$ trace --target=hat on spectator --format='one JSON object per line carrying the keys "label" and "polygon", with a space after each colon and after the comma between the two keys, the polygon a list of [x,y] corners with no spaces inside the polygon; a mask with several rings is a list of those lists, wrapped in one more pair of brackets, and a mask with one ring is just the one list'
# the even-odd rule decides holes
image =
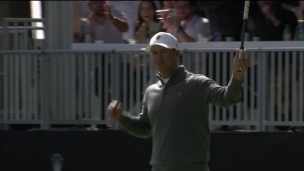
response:
{"label": "hat on spectator", "polygon": [[152,46],[157,45],[162,46],[169,49],[178,49],[178,41],[172,34],[164,32],[160,32],[156,34],[151,38],[149,45],[145,48],[145,49],[146,52],[150,52],[152,47]]}

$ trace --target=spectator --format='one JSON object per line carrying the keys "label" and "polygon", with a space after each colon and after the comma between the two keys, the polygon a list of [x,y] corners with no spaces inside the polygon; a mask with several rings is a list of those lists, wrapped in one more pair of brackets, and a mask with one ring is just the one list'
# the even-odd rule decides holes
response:
{"label": "spectator", "polygon": [[105,43],[123,43],[123,37],[122,33],[127,32],[128,30],[128,25],[124,16],[121,12],[117,10],[113,7],[111,7],[104,1],[89,1],[89,7],[92,12],[92,13],[87,19],[82,22],[83,26],[83,32],[82,36],[89,35],[90,39],[89,42],[94,42],[98,40],[100,40],[104,42]]}
{"label": "spectator", "polygon": [[157,9],[155,2],[151,0],[143,0],[145,1],[140,1],[138,8],[138,12],[135,30],[135,34],[134,35],[136,43],[141,43],[145,44],[150,42],[149,41],[153,35],[160,31],[161,27],[161,23],[157,17],[156,11]]}
{"label": "spectator", "polygon": [[[221,34],[220,35],[219,39],[224,41],[226,37],[232,37],[236,41],[240,41],[241,34],[242,30],[243,16],[244,5],[244,1],[198,1],[197,4],[197,8],[203,11],[208,19],[210,24],[210,31],[212,36],[214,36],[216,32]],[[213,42],[215,40],[214,37],[212,39]]]}
{"label": "spectator", "polygon": [[291,40],[293,40],[295,35],[296,28],[298,24],[297,18],[294,12],[291,11],[282,7],[280,2],[276,1],[263,1],[259,0],[256,4],[252,3],[249,14],[248,23],[248,30],[249,34],[253,37],[259,37],[261,41],[279,41],[283,40],[283,33],[286,25],[289,25],[292,35]]}
{"label": "spectator", "polygon": [[[163,11],[162,13],[161,11],[160,18],[161,16],[162,30],[163,32],[172,33],[173,33],[173,28],[170,27],[166,21],[165,23],[166,19],[170,16],[169,15],[168,11]],[[162,1],[162,10],[166,10],[171,9],[175,10],[174,5],[174,1]]]}
{"label": "spectator", "polygon": [[138,10],[138,6],[140,2],[141,1],[108,1],[108,2],[111,6],[115,6],[115,8],[123,13],[124,13],[127,22],[129,26],[129,30],[128,31],[123,33],[123,37],[126,43],[128,43],[128,40],[133,40],[134,38],[134,34],[135,26],[134,22],[136,19]]}
{"label": "spectator", "polygon": [[173,34],[176,38],[177,36],[178,41],[182,43],[191,42],[197,42],[199,41],[199,37],[202,36],[206,38],[210,38],[209,22],[206,18],[202,18],[197,15],[196,1],[174,1],[174,6],[176,10],[176,17],[172,16],[168,17],[165,21],[166,22],[175,30],[173,30]]}

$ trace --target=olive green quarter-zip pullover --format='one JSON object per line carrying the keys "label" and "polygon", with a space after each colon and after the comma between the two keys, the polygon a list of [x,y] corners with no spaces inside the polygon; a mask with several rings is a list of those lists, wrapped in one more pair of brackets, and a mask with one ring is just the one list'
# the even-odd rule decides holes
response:
{"label": "olive green quarter-zip pullover", "polygon": [[137,116],[128,116],[124,115],[120,120],[123,129],[132,135],[143,138],[148,138],[152,136],[152,154],[150,162],[151,166],[170,167],[182,166],[193,163],[205,163],[209,161],[210,155],[210,141],[209,118],[209,104],[212,104],[223,107],[228,107],[233,105],[240,101],[243,87],[242,81],[231,79],[227,86],[221,86],[211,79],[203,75],[190,73],[181,64],[172,75],[166,85],[161,79],[157,82],[147,88],[144,95],[142,112]]}

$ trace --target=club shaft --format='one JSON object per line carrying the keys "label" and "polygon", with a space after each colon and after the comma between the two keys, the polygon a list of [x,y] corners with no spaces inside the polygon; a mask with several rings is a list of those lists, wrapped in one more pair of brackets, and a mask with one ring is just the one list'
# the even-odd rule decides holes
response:
{"label": "club shaft", "polygon": [[[245,1],[244,9],[243,18],[243,23],[241,37],[240,53],[239,55],[243,55],[242,54],[244,51],[244,42],[246,29],[248,16],[249,10],[250,1]],[[241,72],[242,70],[242,68],[238,68],[238,72]]]}
{"label": "club shaft", "polygon": [[245,34],[247,22],[247,19],[243,19],[243,24],[241,38],[241,44],[240,49],[244,49],[244,44]]}
{"label": "club shaft", "polygon": [[244,7],[243,18],[242,34],[241,35],[241,44],[240,49],[244,49],[244,42],[246,29],[248,16],[249,10],[250,1],[245,1]]}

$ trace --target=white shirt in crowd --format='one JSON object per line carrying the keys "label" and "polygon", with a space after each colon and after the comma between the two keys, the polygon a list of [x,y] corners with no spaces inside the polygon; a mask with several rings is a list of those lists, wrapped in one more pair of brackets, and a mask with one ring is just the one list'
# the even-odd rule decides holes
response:
{"label": "white shirt in crowd", "polygon": [[[185,26],[184,21],[181,22],[181,26],[182,26],[185,32],[186,33],[191,37],[197,42],[199,41],[199,34],[201,34],[204,38],[208,38],[209,41],[211,35],[210,31],[210,27],[208,19],[199,17],[200,16],[194,15],[189,23]],[[180,42],[180,40],[178,34],[175,30],[173,34]]]}
{"label": "white shirt in crowd", "polygon": [[[100,40],[104,43],[124,43],[123,34],[123,33],[116,28],[111,21],[107,20],[106,20],[104,24],[96,24],[95,33],[95,41],[100,41]],[[84,19],[82,19],[82,28],[85,35],[91,33],[91,26],[86,18]],[[121,18],[126,19],[124,13],[118,10],[114,7],[111,4],[111,9],[112,15],[118,18]]]}

